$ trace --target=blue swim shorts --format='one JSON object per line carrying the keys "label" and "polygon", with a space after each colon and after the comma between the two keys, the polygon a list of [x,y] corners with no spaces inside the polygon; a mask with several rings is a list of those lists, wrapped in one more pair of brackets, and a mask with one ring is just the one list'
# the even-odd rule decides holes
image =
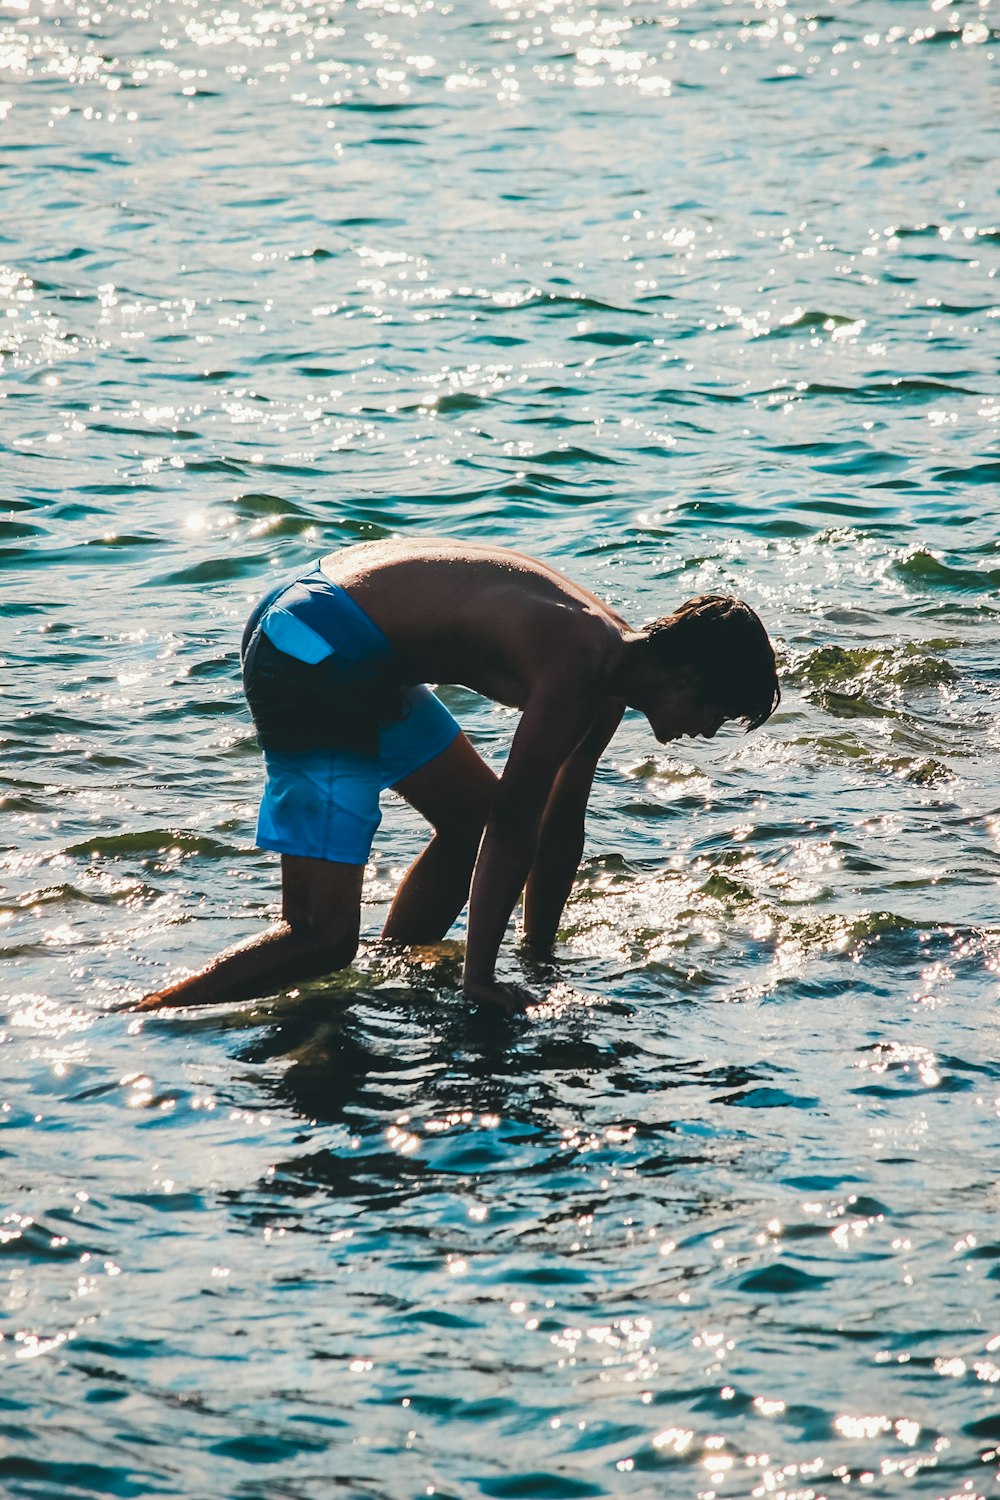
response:
{"label": "blue swim shorts", "polygon": [[[382,632],[347,592],[329,580],[316,564],[263,598],[251,615],[243,641],[244,680],[265,758],[266,782],[257,825],[257,846],[282,853],[358,865],[366,864],[380,819],[379,796],[443,752],[461,731],[458,722],[427,685],[383,686],[391,676],[392,650]],[[369,727],[360,737],[350,732],[351,711]]]}

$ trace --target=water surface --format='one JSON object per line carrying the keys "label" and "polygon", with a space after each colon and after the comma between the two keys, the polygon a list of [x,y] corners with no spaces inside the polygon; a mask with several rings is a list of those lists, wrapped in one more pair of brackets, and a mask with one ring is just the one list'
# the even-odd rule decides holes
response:
{"label": "water surface", "polygon": [[[1000,1440],[997,1195],[998,751],[997,383],[996,12],[990,3],[603,3],[99,3],[22,0],[0,22],[2,586],[3,1292],[0,1488],[12,1496],[346,1497],[792,1497],[997,1495]],[[374,941],[393,889],[423,834],[405,807],[388,805],[366,888],[365,945],[352,971],[246,1007],[139,1021],[112,1008],[272,919],[278,894],[275,859],[252,848],[260,765],[235,671],[241,621],[268,579],[342,543],[393,534],[491,539],[545,556],[639,623],[700,590],[735,590],[761,611],[780,648],[785,701],[761,732],[661,749],[630,716],[598,773],[584,863],[553,966],[531,969],[509,944],[506,970],[551,996],[548,1012],[527,1030],[468,1015],[458,992],[462,928],[440,949],[400,956]],[[460,689],[446,694],[485,757],[501,765],[515,718]]]}

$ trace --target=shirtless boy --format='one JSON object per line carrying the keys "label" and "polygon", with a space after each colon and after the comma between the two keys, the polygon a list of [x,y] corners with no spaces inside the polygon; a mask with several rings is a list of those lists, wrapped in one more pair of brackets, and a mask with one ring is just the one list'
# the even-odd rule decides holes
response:
{"label": "shirtless boy", "polygon": [[[140,1009],[234,1001],[258,996],[350,964],[358,948],[363,873],[379,818],[379,793],[391,785],[430,823],[434,836],[401,881],[382,934],[405,945],[439,941],[469,901],[464,991],[469,1000],[523,1010],[535,997],[494,977],[498,950],[522,891],[525,940],[538,951],[550,948],[582,854],[585,811],[597,762],[629,706],[643,712],[661,744],[685,735],[710,737],[730,718],[761,725],[780,700],[773,650],[761,622],[749,607],[731,597],[704,595],[639,631],[598,599],[539,560],[503,548],[455,542],[366,542],[328,555],[264,597],[251,616],[243,640],[244,683],[268,769],[256,843],[281,853],[282,922],[219,956],[200,972],[143,999]],[[497,779],[426,682],[461,684],[522,712],[503,774]]]}

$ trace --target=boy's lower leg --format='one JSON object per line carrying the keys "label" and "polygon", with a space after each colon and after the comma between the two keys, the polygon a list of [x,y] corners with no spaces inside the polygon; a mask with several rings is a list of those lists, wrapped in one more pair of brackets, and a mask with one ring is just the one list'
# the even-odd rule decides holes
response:
{"label": "boy's lower leg", "polygon": [[436,833],[429,844],[410,867],[395,896],[382,933],[382,937],[406,944],[426,944],[441,941],[466,903],[482,830],[474,828],[466,832],[454,834]]}
{"label": "boy's lower leg", "polygon": [[357,951],[363,867],[283,855],[282,860],[283,921],[267,931],[223,952],[198,973],[144,997],[136,1008],[149,1010],[172,1006],[196,1006],[255,998],[348,965]]}

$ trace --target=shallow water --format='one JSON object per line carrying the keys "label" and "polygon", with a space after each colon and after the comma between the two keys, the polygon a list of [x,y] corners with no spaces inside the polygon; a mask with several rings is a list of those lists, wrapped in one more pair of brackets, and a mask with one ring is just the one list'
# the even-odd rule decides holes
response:
{"label": "shallow water", "polygon": [[[998,1494],[998,807],[997,264],[994,4],[875,0],[810,11],[773,3],[255,3],[23,3],[5,7],[0,35],[2,369],[2,787],[4,1307],[0,1489],[13,1496],[327,1497],[831,1496],[856,1483],[872,1496]],[[508,971],[551,993],[549,1012],[527,1030],[467,1015],[457,990],[462,939],[403,957],[369,941],[351,972],[245,1008],[139,1021],[111,1007],[270,919],[277,899],[275,860],[252,849],[259,762],[235,675],[239,627],[266,579],[342,542],[394,533],[490,538],[546,556],[637,622],[702,589],[732,588],[759,608],[780,646],[785,701],[763,731],[663,749],[630,717],[598,774],[584,865],[554,966],[530,969],[509,946]],[[366,894],[369,939],[422,835],[412,814],[388,804]],[[501,763],[514,716],[457,689],[446,694],[484,755]]]}

